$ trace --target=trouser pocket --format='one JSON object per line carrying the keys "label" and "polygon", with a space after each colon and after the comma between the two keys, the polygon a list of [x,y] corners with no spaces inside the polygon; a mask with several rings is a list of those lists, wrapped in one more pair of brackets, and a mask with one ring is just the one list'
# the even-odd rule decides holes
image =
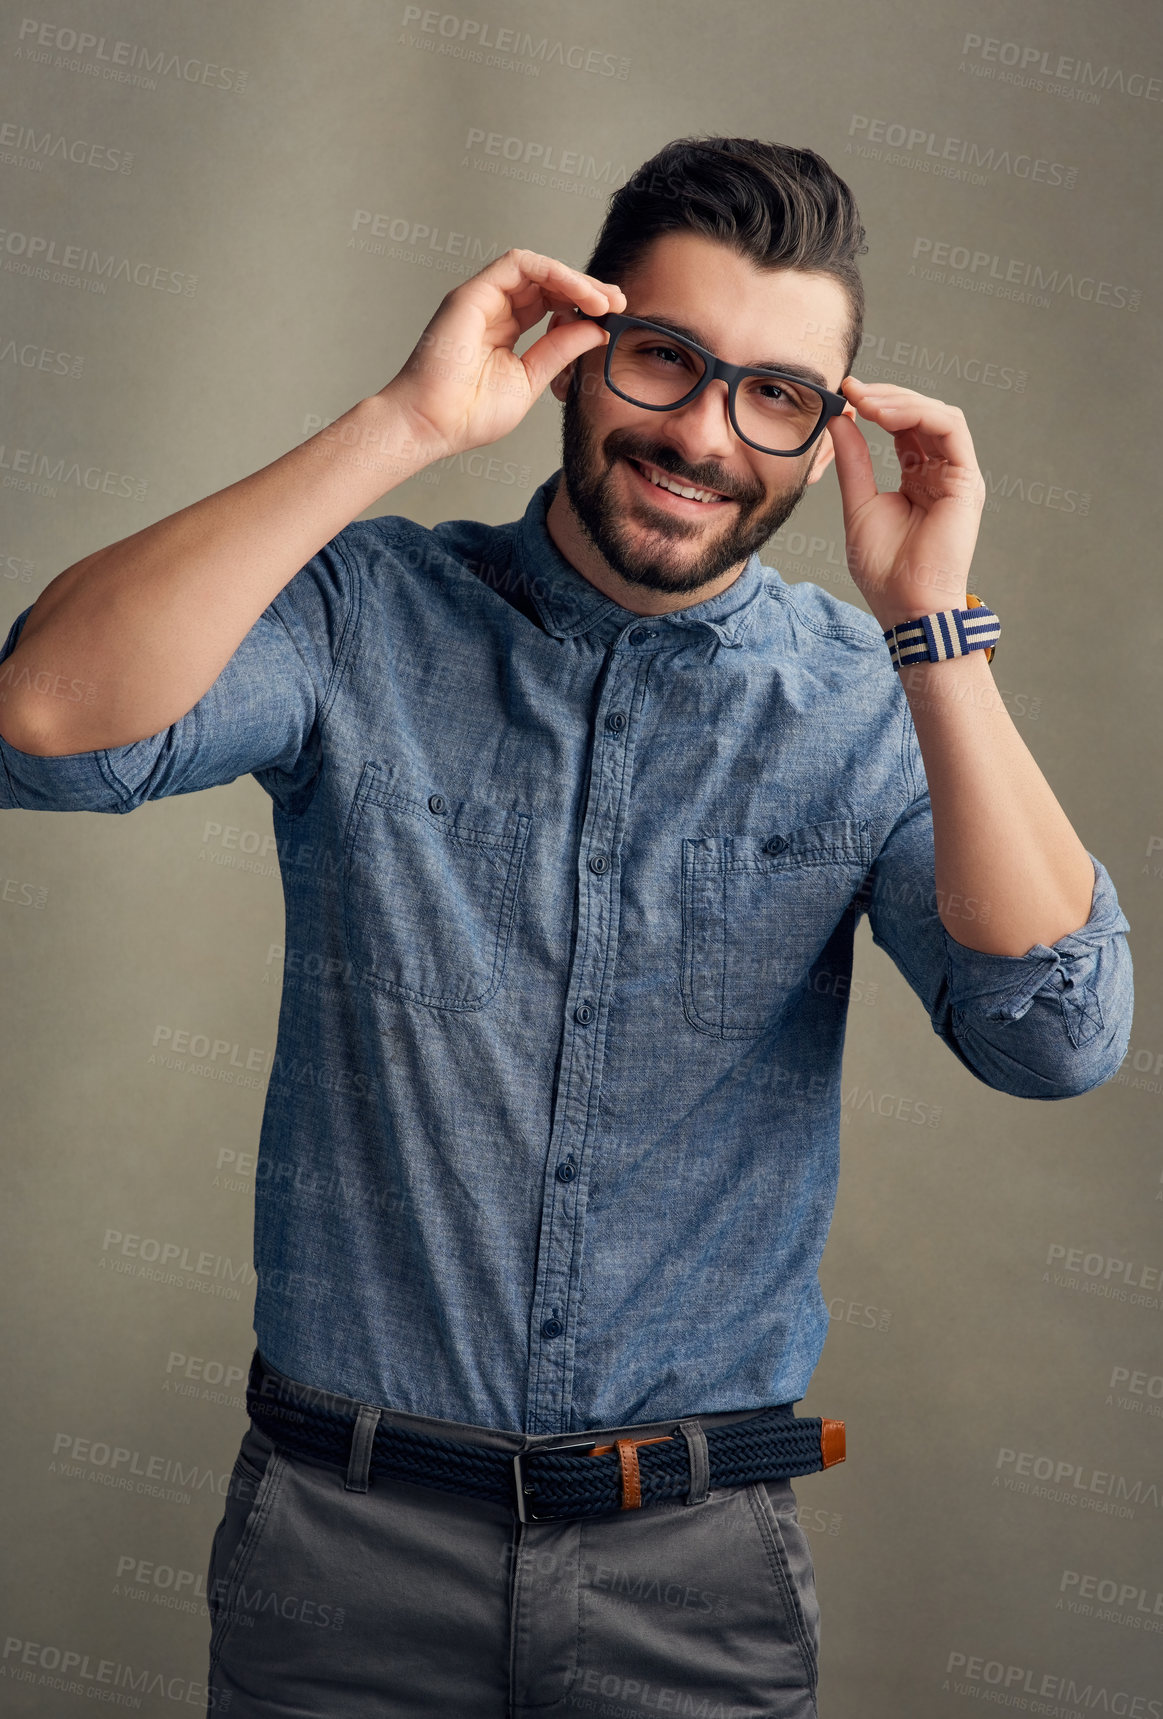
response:
{"label": "trouser pocket", "polygon": [[212,1543],[207,1583],[207,1601],[211,1619],[210,1664],[213,1669],[240,1615],[239,1590],[260,1541],[268,1531],[287,1458],[252,1424],[243,1436],[229,1482],[225,1509]]}
{"label": "trouser pocket", "polygon": [[231,1499],[215,1556],[220,1578],[209,1683],[214,1711],[245,1719],[295,1714],[297,1719],[490,1719],[507,1711],[511,1518],[508,1508],[413,1484],[374,1479],[367,1493],[347,1490],[341,1469],[279,1454],[269,1460],[251,1505]]}
{"label": "trouser pocket", "polygon": [[770,1530],[769,1553],[777,1586],[783,1591],[790,1629],[798,1638],[811,1685],[814,1690],[818,1679],[820,1625],[813,1567],[809,1543],[799,1522],[795,1496],[789,1481],[761,1481],[750,1488],[761,1520]]}

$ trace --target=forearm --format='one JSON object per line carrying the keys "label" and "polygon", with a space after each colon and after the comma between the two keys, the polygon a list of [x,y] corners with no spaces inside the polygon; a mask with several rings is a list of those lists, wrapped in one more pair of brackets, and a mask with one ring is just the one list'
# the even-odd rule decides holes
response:
{"label": "forearm", "polygon": [[[79,561],[52,580],[30,611],[17,644],[0,668],[0,736],[26,752],[53,755],[115,747],[158,733],[186,714],[209,689],[269,603],[318,550],[377,499],[429,463],[407,416],[386,390],[359,402],[336,422],[255,473]],[[85,697],[75,703],[38,689],[83,684]]]}
{"label": "forearm", "polygon": [[930,789],[938,912],[946,929],[957,942],[986,953],[1022,956],[1035,944],[1051,945],[1088,922],[1095,879],[1093,863],[1003,706],[983,651],[975,651],[945,662],[912,664],[901,671]]}

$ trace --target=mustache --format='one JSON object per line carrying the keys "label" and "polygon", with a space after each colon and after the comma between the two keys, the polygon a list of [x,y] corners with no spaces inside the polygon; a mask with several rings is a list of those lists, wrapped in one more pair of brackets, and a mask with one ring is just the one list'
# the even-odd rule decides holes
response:
{"label": "mustache", "polygon": [[691,487],[714,490],[729,498],[753,505],[756,500],[763,498],[742,493],[716,476],[691,473],[680,468],[671,453],[644,450],[632,445],[617,443],[607,443],[607,454],[611,461],[617,457],[625,457],[646,465],[652,465],[674,479]]}

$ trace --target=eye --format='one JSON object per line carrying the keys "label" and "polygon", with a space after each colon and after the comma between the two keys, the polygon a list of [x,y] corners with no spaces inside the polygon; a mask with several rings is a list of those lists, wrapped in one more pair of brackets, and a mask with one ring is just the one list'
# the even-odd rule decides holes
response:
{"label": "eye", "polygon": [[749,382],[746,389],[747,398],[756,405],[772,412],[805,414],[818,416],[822,406],[821,398],[815,390],[787,379],[775,380],[755,377]]}
{"label": "eye", "polygon": [[679,363],[683,362],[686,355],[679,349],[673,346],[654,345],[644,349],[649,356],[669,359]]}

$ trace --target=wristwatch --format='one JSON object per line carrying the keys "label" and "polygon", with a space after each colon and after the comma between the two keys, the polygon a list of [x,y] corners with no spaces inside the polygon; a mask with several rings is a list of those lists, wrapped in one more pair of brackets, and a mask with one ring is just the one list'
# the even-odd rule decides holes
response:
{"label": "wristwatch", "polygon": [[992,661],[1000,631],[1000,621],[993,610],[974,594],[967,593],[967,608],[954,608],[899,623],[883,631],[894,669],[898,669],[911,663],[926,661],[938,662],[965,655],[972,650],[985,649],[987,662]]}

